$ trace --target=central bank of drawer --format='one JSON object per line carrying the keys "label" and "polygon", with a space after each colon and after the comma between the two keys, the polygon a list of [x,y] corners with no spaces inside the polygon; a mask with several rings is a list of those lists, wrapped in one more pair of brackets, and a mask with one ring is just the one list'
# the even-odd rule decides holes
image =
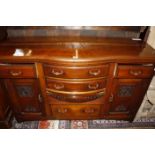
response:
{"label": "central bank of drawer", "polygon": [[106,87],[106,79],[94,80],[87,80],[80,82],[68,80],[58,80],[48,79],[47,77],[46,82],[47,88],[54,90],[64,91],[71,92],[83,92],[87,91],[98,90],[102,89]]}
{"label": "central bank of drawer", "polygon": [[105,65],[96,66],[84,67],[66,67],[58,66],[48,65],[44,65],[44,70],[45,76],[52,77],[60,78],[71,79],[80,79],[91,78],[102,77],[106,77],[108,74],[109,65],[105,64]]}

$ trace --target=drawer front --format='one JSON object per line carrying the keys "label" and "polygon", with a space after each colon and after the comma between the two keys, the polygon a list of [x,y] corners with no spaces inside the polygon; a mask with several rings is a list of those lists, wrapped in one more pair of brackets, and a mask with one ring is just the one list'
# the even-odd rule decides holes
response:
{"label": "drawer front", "polygon": [[154,67],[152,66],[142,66],[126,65],[120,65],[118,66],[117,77],[122,78],[149,78],[153,76],[154,72]]}
{"label": "drawer front", "polygon": [[54,118],[61,119],[65,119],[65,118],[69,119],[73,119],[73,118],[77,119],[81,119],[81,118],[85,119],[89,118],[87,119],[96,118],[100,116],[100,114],[101,106],[99,105],[51,105],[52,114]]}
{"label": "drawer front", "polygon": [[0,65],[0,78],[32,78],[36,77],[36,73],[35,68],[33,65]]}
{"label": "drawer front", "polygon": [[61,67],[49,65],[44,65],[44,70],[45,76],[61,78],[72,79],[80,79],[91,78],[102,77],[106,77],[108,74],[108,69],[109,69],[108,65],[99,66],[85,67]]}
{"label": "drawer front", "polygon": [[80,94],[66,94],[58,93],[47,91],[47,97],[50,105],[51,104],[57,104],[58,102],[61,103],[65,102],[76,103],[80,103],[78,104],[85,102],[89,102],[94,101],[94,104],[97,99],[101,99],[101,101],[102,99],[101,104],[103,104],[104,94],[105,96],[105,91],[98,92],[94,93]]}
{"label": "drawer front", "polygon": [[78,81],[74,82],[74,81],[72,82],[60,80],[56,80],[48,79],[46,80],[47,84],[47,88],[49,88],[55,90],[63,91],[74,92],[72,91],[76,92],[80,92],[89,91],[102,89],[106,87],[106,80],[104,79],[91,81],[77,82]]}

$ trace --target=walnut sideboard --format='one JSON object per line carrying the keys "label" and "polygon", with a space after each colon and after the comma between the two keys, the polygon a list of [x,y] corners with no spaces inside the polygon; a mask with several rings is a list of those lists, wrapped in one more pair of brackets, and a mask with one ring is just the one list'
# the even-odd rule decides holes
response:
{"label": "walnut sideboard", "polygon": [[[30,120],[61,119],[116,119],[132,121],[143,99],[155,71],[155,51],[153,48],[139,40],[102,38],[93,38],[87,37],[83,38],[77,37],[54,37],[54,39],[50,38],[18,38],[2,41],[0,45],[0,123],[2,127],[9,127],[13,116],[20,122]],[[20,51],[23,55],[18,57],[15,52]]]}

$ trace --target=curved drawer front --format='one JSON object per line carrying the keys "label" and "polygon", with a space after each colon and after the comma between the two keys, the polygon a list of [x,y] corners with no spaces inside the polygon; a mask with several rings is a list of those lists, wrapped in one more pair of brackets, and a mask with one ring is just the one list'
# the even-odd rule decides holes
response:
{"label": "curved drawer front", "polygon": [[0,65],[0,78],[32,78],[36,77],[36,75],[35,66],[33,65]]}
{"label": "curved drawer front", "polygon": [[76,92],[80,92],[89,91],[102,89],[106,87],[106,81],[105,79],[97,80],[93,81],[95,80],[87,81],[78,82],[73,81],[57,80],[47,79],[46,81],[47,85],[47,89],[48,88],[55,90],[63,91],[74,92],[74,91]]}
{"label": "curved drawer front", "polygon": [[101,109],[100,105],[51,105],[51,109],[52,111],[53,117],[60,119],[62,118],[66,118],[70,119],[75,118],[80,119],[81,117],[84,118],[92,118],[96,116],[97,117],[99,117],[100,113],[100,107]]}
{"label": "curved drawer front", "polygon": [[118,69],[117,74],[116,76],[120,78],[148,78],[152,77],[152,76],[154,72],[154,66],[144,66],[128,65],[118,65]]}
{"label": "curved drawer front", "polygon": [[95,100],[99,98],[104,97],[105,93],[105,91],[104,90],[99,92],[90,93],[84,94],[76,94],[78,93],[72,94],[65,94],[53,92],[47,90],[47,94],[49,102],[49,104],[56,104],[51,101],[52,99],[53,98],[54,98],[60,101],[71,102],[76,103],[74,102],[78,103],[83,102],[87,102]]}
{"label": "curved drawer front", "polygon": [[48,65],[44,65],[44,70],[45,76],[61,78],[70,79],[84,79],[89,78],[106,77],[108,75],[108,71],[109,67],[108,65],[97,66],[83,67],[64,67]]}

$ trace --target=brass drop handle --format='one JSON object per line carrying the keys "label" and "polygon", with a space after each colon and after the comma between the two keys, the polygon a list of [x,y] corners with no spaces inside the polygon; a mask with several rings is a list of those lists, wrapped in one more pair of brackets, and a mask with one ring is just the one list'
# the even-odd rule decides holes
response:
{"label": "brass drop handle", "polygon": [[52,74],[56,75],[57,76],[62,75],[64,73],[63,70],[58,70],[52,69]]}
{"label": "brass drop handle", "polygon": [[92,90],[92,89],[96,89],[100,86],[99,85],[98,83],[94,84],[90,84],[89,83],[88,88]]}
{"label": "brass drop handle", "polygon": [[67,113],[68,111],[66,108],[64,109],[63,110],[61,109],[56,110],[59,112],[57,113]]}
{"label": "brass drop handle", "polygon": [[132,75],[137,76],[142,74],[142,71],[140,70],[131,70],[128,72]]}
{"label": "brass drop handle", "polygon": [[109,103],[112,103],[114,98],[114,95],[112,93],[109,98]]}
{"label": "brass drop handle", "polygon": [[99,70],[101,69],[96,69],[98,70],[89,70],[89,74],[95,76],[99,75],[101,71]]}
{"label": "brass drop handle", "polygon": [[38,97],[39,102],[42,103],[43,101],[41,94],[39,94]]}
{"label": "brass drop handle", "polygon": [[90,109],[85,109],[84,112],[87,113],[94,113],[95,111],[96,110],[92,108]]}
{"label": "brass drop handle", "polygon": [[10,74],[13,76],[18,76],[22,74],[22,71],[10,71]]}
{"label": "brass drop handle", "polygon": [[64,87],[64,85],[62,84],[54,84],[54,88],[58,90],[65,88]]}

